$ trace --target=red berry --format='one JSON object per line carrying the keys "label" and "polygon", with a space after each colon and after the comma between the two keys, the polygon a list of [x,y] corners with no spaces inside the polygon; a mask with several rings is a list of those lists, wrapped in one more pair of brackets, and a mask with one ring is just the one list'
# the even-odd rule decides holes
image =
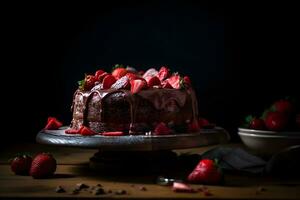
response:
{"label": "red berry", "polygon": [[161,85],[161,83],[159,79],[157,79],[159,78],[155,76],[151,77],[149,76],[144,79],[147,81],[148,87],[152,87],[156,85]]}
{"label": "red berry", "polygon": [[188,179],[189,181],[194,183],[209,184],[218,184],[221,182],[222,178],[222,173],[221,171],[214,161],[209,159],[204,159],[200,161],[193,171],[189,174]]}
{"label": "red berry", "polygon": [[249,128],[259,130],[264,130],[265,128],[265,123],[263,119],[255,118],[253,118],[251,122],[250,120]]}
{"label": "red berry", "polygon": [[274,110],[278,112],[287,113],[291,113],[293,110],[294,109],[292,103],[288,100],[278,100],[280,101],[276,101],[273,105]]}
{"label": "red berry", "polygon": [[131,93],[134,94],[139,92],[143,89],[147,88],[147,82],[143,79],[135,79],[137,80],[132,80],[130,81],[131,87]]}
{"label": "red berry", "polygon": [[196,132],[200,130],[199,123],[197,120],[194,120],[188,124],[188,132]]}
{"label": "red berry", "polygon": [[30,175],[34,178],[46,178],[52,176],[56,170],[56,161],[51,154],[44,153],[40,153],[33,159],[30,170]]}
{"label": "red berry", "polygon": [[88,136],[98,134],[89,128],[85,126],[81,126],[81,129],[80,127],[79,132],[81,135]]}
{"label": "red berry", "polygon": [[92,75],[88,75],[85,77],[84,84],[84,89],[86,90],[90,90],[95,86],[96,78],[96,77]]}
{"label": "red berry", "polygon": [[161,85],[162,85],[162,89],[163,88],[173,89],[173,88],[167,80],[166,80],[164,81],[163,81]]}
{"label": "red berry", "polygon": [[286,127],[287,129],[288,121],[288,117],[285,113],[277,112],[269,112],[266,117],[265,120],[265,126],[266,126],[268,130],[276,131],[280,131],[285,129]]}
{"label": "red berry", "polygon": [[128,77],[130,81],[133,80],[137,79],[139,77],[135,74],[130,72],[125,75]]}
{"label": "red berry", "polygon": [[59,129],[62,125],[62,123],[54,117],[48,117],[47,124],[44,129],[47,130],[55,130]]}
{"label": "red berry", "polygon": [[65,132],[67,134],[79,134],[80,130],[79,132],[80,128],[79,130],[73,129],[66,129]]}
{"label": "red berry", "polygon": [[173,185],[172,190],[175,192],[182,192],[193,193],[197,191],[193,189],[188,185],[184,183],[180,182],[174,182]]}
{"label": "red berry", "polygon": [[180,89],[181,87],[180,81],[181,77],[177,74],[174,75],[167,79],[167,80],[172,87],[172,88],[176,89]]}
{"label": "red berry", "polygon": [[191,81],[189,77],[190,76],[184,76],[183,79],[184,84],[185,84],[189,86],[191,86]]}
{"label": "red berry", "polygon": [[158,71],[156,69],[152,68],[148,69],[143,75],[143,78],[146,79],[146,77],[150,77],[157,76],[158,75]]}
{"label": "red berry", "polygon": [[157,124],[154,130],[154,134],[157,135],[167,135],[171,133],[171,129],[164,123],[162,122],[158,124]]}
{"label": "red berry", "polygon": [[200,128],[204,127],[209,126],[211,125],[209,121],[207,119],[203,118],[199,118],[198,123]]}
{"label": "red berry", "polygon": [[167,67],[163,66],[162,66],[159,71],[158,74],[159,75],[157,75],[160,80],[161,81],[162,81],[169,77],[170,75],[170,71]]}
{"label": "red berry", "polygon": [[95,73],[95,76],[96,80],[99,80],[100,76],[104,73],[106,73],[106,72],[100,69],[101,70],[97,70]]}
{"label": "red berry", "polygon": [[107,89],[111,88],[112,85],[116,82],[116,78],[115,77],[111,75],[107,75],[103,80],[103,89]]}
{"label": "red berry", "polygon": [[102,83],[105,77],[111,74],[108,74],[110,73],[105,72],[100,75],[98,77],[97,82],[98,80],[101,84]]}
{"label": "red berry", "polygon": [[11,169],[15,174],[20,175],[27,175],[29,174],[30,166],[31,168],[32,158],[30,156],[26,155],[21,155],[23,156],[18,156],[13,159],[10,163]]}
{"label": "red berry", "polygon": [[123,136],[124,134],[124,133],[120,131],[117,131],[113,132],[103,132],[102,135],[105,136]]}
{"label": "red berry", "polygon": [[125,68],[120,67],[115,69],[114,69],[112,73],[112,76],[116,77],[115,78],[115,79],[119,79],[124,76],[126,75],[127,71]]}

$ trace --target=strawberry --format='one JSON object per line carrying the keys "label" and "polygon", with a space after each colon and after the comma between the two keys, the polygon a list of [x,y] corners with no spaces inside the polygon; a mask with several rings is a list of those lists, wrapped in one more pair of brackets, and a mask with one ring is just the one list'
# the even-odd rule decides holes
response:
{"label": "strawberry", "polygon": [[137,80],[132,80],[130,81],[131,87],[131,93],[134,94],[139,92],[143,89],[147,87],[147,82],[143,79],[135,79]]}
{"label": "strawberry", "polygon": [[265,119],[265,124],[267,129],[270,130],[275,131],[279,131],[284,130],[287,126],[289,121],[288,116],[287,114],[279,112],[268,112],[268,113]]}
{"label": "strawberry", "polygon": [[103,89],[108,89],[116,82],[116,78],[112,75],[108,75],[104,77],[103,82]]}
{"label": "strawberry", "polygon": [[156,69],[152,68],[148,69],[143,75],[143,78],[146,79],[146,77],[150,77],[157,76],[158,75],[158,71]]}
{"label": "strawberry", "polygon": [[55,130],[59,129],[62,125],[62,123],[54,117],[48,117],[47,124],[44,129],[47,130]]}
{"label": "strawberry", "polygon": [[66,129],[65,132],[67,134],[79,134],[80,132],[80,128],[79,130],[73,129]]}
{"label": "strawberry", "polygon": [[215,161],[208,159],[204,159],[200,161],[193,171],[189,174],[188,179],[188,181],[195,183],[208,184],[218,184],[221,182],[222,178],[222,173],[220,169],[217,165]]}
{"label": "strawberry", "polygon": [[189,76],[184,76],[183,79],[183,83],[188,86],[191,86],[191,81]]}
{"label": "strawberry", "polygon": [[97,82],[98,80],[101,84],[102,83],[105,77],[111,74],[108,74],[110,73],[105,72],[100,75],[98,77]]}
{"label": "strawberry", "polygon": [[173,185],[172,190],[175,192],[181,192],[194,193],[197,191],[193,189],[188,185],[184,183],[180,182],[174,182]]}
{"label": "strawberry", "polygon": [[157,75],[160,80],[161,81],[162,81],[169,77],[170,75],[170,71],[167,67],[163,66],[162,66],[159,71],[158,74],[159,75]]}
{"label": "strawberry", "polygon": [[263,130],[265,129],[265,123],[263,119],[257,118],[253,118],[249,125],[249,127],[250,129]]}
{"label": "strawberry", "polygon": [[181,87],[181,79],[180,75],[176,74],[173,75],[169,78],[167,80],[172,87],[172,88],[176,89],[180,89]]}
{"label": "strawberry", "polygon": [[171,129],[163,122],[162,122],[158,124],[157,124],[154,130],[154,134],[157,135],[167,135],[171,133]]}
{"label": "strawberry", "polygon": [[161,85],[162,85],[162,88],[167,88],[172,89],[173,88],[167,80],[166,80],[164,81],[163,81]]}
{"label": "strawberry", "polygon": [[188,124],[188,132],[196,132],[200,130],[199,124],[197,120],[194,120]]}
{"label": "strawberry", "polygon": [[132,80],[138,79],[138,76],[135,74],[130,72],[125,75],[129,78],[130,82]]}
{"label": "strawberry", "polygon": [[27,175],[29,174],[30,166],[31,168],[32,158],[30,156],[26,155],[20,155],[22,156],[18,156],[11,160],[10,165],[11,169],[15,174],[20,175]]}
{"label": "strawberry", "polygon": [[38,178],[36,179],[42,178],[46,178],[52,176],[56,170],[56,161],[52,155],[47,153],[40,153],[33,159],[30,170],[30,175],[34,178]]}
{"label": "strawberry", "polygon": [[81,135],[88,136],[98,134],[89,128],[85,126],[81,126],[79,130],[79,132]]}
{"label": "strawberry", "polygon": [[115,68],[112,73],[112,76],[116,77],[115,78],[115,79],[119,79],[124,76],[126,75],[127,71],[126,69],[122,67],[117,67],[119,68]]}
{"label": "strawberry", "polygon": [[159,79],[157,79],[159,78],[155,76],[151,77],[149,76],[144,79],[147,81],[148,87],[158,86],[162,84],[161,83]]}
{"label": "strawberry", "polygon": [[121,131],[116,131],[114,132],[103,132],[102,135],[105,136],[122,136],[125,134]]}
{"label": "strawberry", "polygon": [[85,78],[84,84],[84,88],[85,90],[89,90],[93,88],[95,86],[96,78],[95,76],[91,75],[86,75]]}
{"label": "strawberry", "polygon": [[99,80],[100,76],[105,73],[106,73],[106,72],[100,69],[101,70],[98,70],[95,72],[95,76],[96,80]]}
{"label": "strawberry", "polygon": [[273,105],[272,107],[274,111],[280,112],[283,113],[290,113],[294,110],[293,105],[289,100],[284,99],[282,100],[276,101]]}
{"label": "strawberry", "polygon": [[116,89],[120,89],[124,88],[128,89],[130,86],[129,78],[127,76],[123,76],[123,77],[117,80],[111,87],[111,88]]}
{"label": "strawberry", "polygon": [[209,121],[207,119],[199,117],[201,118],[198,119],[198,123],[200,128],[210,126],[211,125]]}

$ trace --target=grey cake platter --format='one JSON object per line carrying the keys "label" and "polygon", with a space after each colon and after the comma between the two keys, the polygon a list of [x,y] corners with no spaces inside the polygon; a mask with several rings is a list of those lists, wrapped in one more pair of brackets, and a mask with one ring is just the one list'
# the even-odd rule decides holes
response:
{"label": "grey cake platter", "polygon": [[209,129],[202,129],[198,132],[194,133],[186,133],[167,135],[162,135],[158,136],[154,135],[138,135],[116,136],[104,136],[100,135],[86,136],[77,135],[65,134],[65,130],[69,127],[63,127],[58,130],[43,130],[38,133],[36,137],[36,142],[43,144],[59,146],[72,147],[95,149],[100,149],[103,151],[153,151],[168,150],[181,149],[192,148],[211,145],[228,143],[227,142],[231,139],[227,131],[221,127],[217,127]]}

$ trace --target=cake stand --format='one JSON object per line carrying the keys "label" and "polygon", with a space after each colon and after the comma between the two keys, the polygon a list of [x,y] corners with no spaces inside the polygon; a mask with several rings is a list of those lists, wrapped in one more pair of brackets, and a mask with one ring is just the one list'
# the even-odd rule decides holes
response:
{"label": "cake stand", "polygon": [[163,163],[169,159],[173,160],[176,156],[171,150],[192,148],[211,145],[227,143],[230,139],[228,132],[225,129],[218,127],[207,129],[202,129],[198,132],[192,133],[186,133],[167,135],[138,135],[116,136],[104,136],[100,135],[86,136],[67,134],[65,134],[65,130],[69,127],[63,127],[58,130],[43,130],[38,133],[36,137],[36,142],[43,144],[68,147],[73,147],[94,149],[98,149],[98,151],[90,160],[90,166],[93,168],[99,168],[99,166],[103,167],[103,165],[111,167],[127,164],[131,168],[137,160],[144,165],[148,166],[153,163]]}

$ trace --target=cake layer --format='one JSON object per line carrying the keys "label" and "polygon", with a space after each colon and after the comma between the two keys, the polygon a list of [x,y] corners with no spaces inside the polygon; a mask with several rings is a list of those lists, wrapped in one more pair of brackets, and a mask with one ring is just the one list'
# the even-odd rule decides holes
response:
{"label": "cake layer", "polygon": [[197,118],[198,114],[197,102],[193,88],[183,89],[165,89],[150,88],[152,89],[143,90],[133,95],[129,90],[116,89],[101,90],[87,91],[77,90],[74,95],[72,108],[73,112],[73,117],[71,125],[71,128],[75,129],[79,129],[81,125],[86,126],[97,132],[114,131],[123,131],[132,134],[137,134],[144,133],[153,129],[157,123],[164,122],[172,126],[179,126],[184,125]]}

